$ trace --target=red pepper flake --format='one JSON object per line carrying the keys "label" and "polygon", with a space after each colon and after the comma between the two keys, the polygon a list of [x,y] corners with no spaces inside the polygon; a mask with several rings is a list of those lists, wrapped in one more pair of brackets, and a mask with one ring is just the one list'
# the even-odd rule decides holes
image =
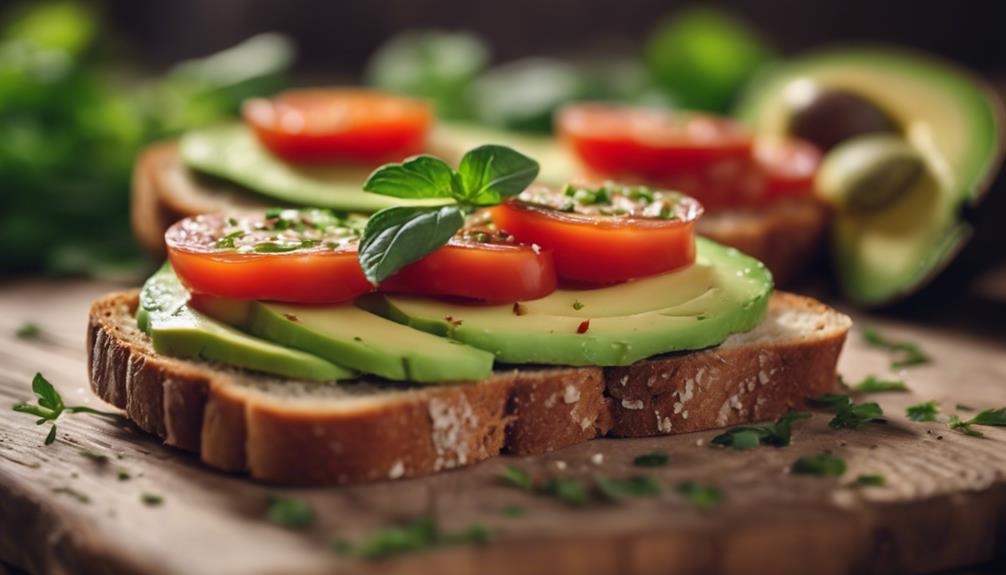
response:
{"label": "red pepper flake", "polygon": [[527,313],[526,307],[519,303],[520,302],[515,302],[512,308],[514,315],[521,316]]}
{"label": "red pepper flake", "polygon": [[590,320],[584,320],[578,325],[577,330],[577,334],[583,334],[587,332],[590,326]]}
{"label": "red pepper flake", "polygon": [[454,319],[453,316],[449,315],[445,317],[445,319],[452,327],[456,327],[460,326],[463,322],[463,320],[458,319]]}
{"label": "red pepper flake", "polygon": [[288,320],[292,322],[299,322],[299,318],[295,315],[291,314],[284,314],[284,317]]}

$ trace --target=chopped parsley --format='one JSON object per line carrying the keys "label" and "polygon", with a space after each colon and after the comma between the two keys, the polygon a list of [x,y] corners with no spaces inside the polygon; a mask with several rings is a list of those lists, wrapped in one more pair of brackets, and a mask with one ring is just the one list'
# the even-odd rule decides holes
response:
{"label": "chopped parsley", "polygon": [[104,465],[108,463],[109,457],[105,454],[90,450],[86,449],[81,449],[77,452],[83,457],[90,460],[96,464],[100,465]]}
{"label": "chopped parsley", "polygon": [[214,243],[214,247],[218,249],[235,249],[237,240],[244,238],[246,234],[246,232],[242,230],[238,230],[230,233],[220,238]]}
{"label": "chopped parsley", "polygon": [[660,451],[657,451],[646,454],[640,455],[634,458],[633,463],[634,465],[644,467],[653,467],[664,466],[669,462],[670,456],[666,452]]}
{"label": "chopped parsley", "polygon": [[150,493],[143,493],[141,496],[141,502],[145,505],[149,507],[157,507],[163,505],[164,501],[163,497],[159,495]]}
{"label": "chopped parsley", "polygon": [[862,381],[852,387],[852,391],[858,393],[904,392],[910,391],[902,380],[887,380],[881,379],[873,375],[869,375]]}
{"label": "chopped parsley", "polygon": [[577,299],[576,301],[575,299],[572,305],[573,309],[578,311],[584,308],[584,304]]}
{"label": "chopped parsley", "polygon": [[17,328],[15,332],[15,336],[20,339],[38,339],[42,334],[42,328],[37,324],[30,321],[26,321]]}
{"label": "chopped parsley", "polygon": [[777,447],[784,447],[790,445],[793,424],[810,418],[812,414],[805,412],[790,411],[783,415],[775,423],[760,425],[750,425],[734,427],[715,437],[711,440],[710,444],[716,446],[729,447],[736,450],[746,450],[762,445]]}
{"label": "chopped parsley", "polygon": [[999,427],[1006,426],[1006,407],[995,409],[987,409],[980,412],[968,420],[963,420],[957,415],[952,415],[948,423],[949,427],[966,435],[974,437],[984,437],[984,433],[980,431],[973,429],[973,425],[997,426]]}
{"label": "chopped parsley", "polygon": [[358,543],[342,540],[334,542],[331,546],[332,550],[341,555],[369,560],[376,560],[394,556],[427,550],[441,546],[472,544],[478,545],[487,543],[491,538],[491,532],[484,525],[474,524],[457,532],[446,532],[441,530],[436,520],[431,517],[420,517],[402,525],[384,527],[374,532]]}
{"label": "chopped parsley", "polygon": [[790,469],[791,473],[798,475],[809,475],[829,477],[839,477],[845,473],[847,465],[843,459],[833,455],[829,452],[823,452],[819,454],[800,457],[792,464]]}
{"label": "chopped parsley", "polygon": [[884,476],[877,474],[860,474],[849,486],[854,488],[865,487],[881,487],[886,485],[886,479]]}
{"label": "chopped parsley", "polygon": [[651,477],[639,475],[623,479],[596,477],[595,481],[599,494],[610,501],[620,501],[627,498],[636,497],[657,497],[661,491],[660,485]]}
{"label": "chopped parsley", "polygon": [[44,445],[50,445],[55,441],[57,432],[56,421],[64,412],[73,413],[88,413],[94,415],[118,419],[118,414],[101,411],[85,406],[65,406],[60,394],[41,373],[36,373],[32,382],[32,389],[37,398],[37,405],[22,403],[13,406],[14,411],[31,415],[37,417],[36,424],[41,425],[48,422],[52,424],[44,441]]}
{"label": "chopped parsley", "polygon": [[836,429],[858,429],[869,422],[882,422],[883,411],[879,405],[874,402],[854,404],[850,396],[839,394],[825,394],[808,400],[808,404],[814,407],[827,409],[834,412],[835,416],[829,423],[829,427]]}
{"label": "chopped parsley", "polygon": [[675,486],[675,492],[682,496],[692,505],[702,511],[707,511],[715,507],[721,503],[723,496],[721,490],[714,486],[700,484],[694,481],[686,481]]}
{"label": "chopped parsley", "polygon": [[281,526],[294,529],[300,529],[308,527],[315,523],[316,517],[313,509],[308,502],[297,499],[274,496],[269,496],[267,500],[267,506],[265,517],[268,521]]}
{"label": "chopped parsley", "polygon": [[499,476],[501,480],[511,486],[527,491],[532,491],[534,486],[530,477],[524,470],[514,465],[508,465]]}
{"label": "chopped parsley", "polygon": [[564,503],[571,506],[577,507],[585,505],[589,499],[589,493],[587,488],[583,481],[573,478],[553,478],[546,482],[540,489],[541,492],[552,496]]}
{"label": "chopped parsley", "polygon": [[863,331],[863,338],[869,345],[892,352],[891,368],[896,369],[931,362],[930,358],[915,342],[890,340],[873,328],[868,328]]}
{"label": "chopped parsley", "polygon": [[910,420],[920,422],[929,422],[938,421],[939,405],[935,400],[928,401],[906,407],[906,415]]}
{"label": "chopped parsley", "polygon": [[131,475],[128,470],[121,468],[117,470],[116,476],[119,481],[126,481],[131,479]]}

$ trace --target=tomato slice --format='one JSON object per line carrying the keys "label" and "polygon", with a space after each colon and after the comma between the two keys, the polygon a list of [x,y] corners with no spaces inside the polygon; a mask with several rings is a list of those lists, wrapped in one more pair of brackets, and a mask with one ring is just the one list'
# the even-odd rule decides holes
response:
{"label": "tomato slice", "polygon": [[247,214],[238,216],[204,215],[184,219],[170,227],[165,236],[169,259],[177,275],[190,291],[228,298],[320,304],[348,301],[373,289],[363,272],[357,257],[357,246],[362,220],[341,218],[325,210],[271,210],[265,214]]}
{"label": "tomato slice", "polygon": [[288,161],[302,163],[335,162],[361,163],[371,165],[400,160],[422,151],[433,120],[432,106],[420,101],[375,91],[359,89],[314,89],[287,91],[271,99],[255,99],[245,102],[242,111],[245,120],[266,148]]}
{"label": "tomato slice", "polygon": [[658,191],[642,186],[623,186],[608,184],[600,188],[579,188],[571,185],[560,191],[541,187],[531,187],[518,197],[492,209],[492,218],[496,225],[522,242],[553,250],[557,275],[564,279],[587,284],[607,284],[666,272],[691,264],[695,256],[694,223],[704,210],[696,200],[676,192]]}
{"label": "tomato slice", "polygon": [[771,141],[759,141],[754,148],[755,163],[764,181],[764,195],[767,200],[806,195],[813,190],[815,176],[822,160],[822,153],[814,144],[798,139],[791,138]]}
{"label": "tomato slice", "polygon": [[459,297],[495,304],[532,300],[544,297],[556,289],[557,279],[551,251],[516,243],[512,238],[493,231],[466,230],[444,247],[406,267],[380,284],[379,291],[400,292],[421,295]]}
{"label": "tomato slice", "polygon": [[594,103],[568,105],[557,113],[557,131],[586,167],[603,176],[658,181],[706,170],[723,162],[743,162],[751,155],[752,139],[747,130],[733,121],[709,115]]}

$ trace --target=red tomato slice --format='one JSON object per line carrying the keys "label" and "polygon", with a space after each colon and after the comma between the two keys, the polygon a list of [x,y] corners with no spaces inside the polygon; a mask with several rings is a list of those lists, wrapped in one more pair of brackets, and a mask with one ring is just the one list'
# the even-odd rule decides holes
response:
{"label": "red tomato slice", "polygon": [[724,161],[746,160],[751,154],[752,138],[745,128],[732,121],[708,115],[593,103],[568,105],[557,113],[557,129],[560,135],[587,167],[603,176],[654,181],[695,173]]}
{"label": "red tomato slice", "polygon": [[347,301],[374,289],[364,275],[357,258],[358,234],[352,223],[322,210],[284,210],[269,217],[243,215],[229,218],[219,215],[205,215],[185,219],[171,226],[165,236],[169,259],[177,275],[190,291],[228,298],[322,304]]}
{"label": "red tomato slice", "polygon": [[793,138],[784,140],[758,142],[754,149],[754,159],[759,171],[763,176],[765,188],[764,193],[765,199],[770,200],[809,194],[813,189],[815,176],[822,160],[822,154],[818,148],[809,142]]}
{"label": "red tomato slice", "polygon": [[513,242],[476,240],[468,236],[454,239],[451,243],[403,269],[380,284],[380,291],[436,296],[460,297],[496,304],[533,300],[546,296],[556,289],[557,281],[552,252]]}
{"label": "red tomato slice", "polygon": [[[582,191],[570,188],[562,192],[535,187],[491,210],[496,225],[522,242],[553,250],[557,275],[564,279],[591,284],[606,284],[663,273],[691,264],[695,257],[694,222],[702,214],[702,206],[694,199],[671,192],[655,192],[655,199],[637,199],[635,209],[631,192],[641,188],[617,187],[606,194],[610,201],[602,208],[596,203],[588,205],[568,201]],[[596,201],[596,190],[588,190],[580,196],[594,196],[590,201]]]}
{"label": "red tomato slice", "polygon": [[432,107],[420,101],[375,91],[359,89],[315,89],[289,91],[271,99],[254,99],[245,103],[242,110],[245,120],[263,144],[276,155],[292,162],[348,162],[374,165],[391,161],[398,161],[422,151],[433,120]]}

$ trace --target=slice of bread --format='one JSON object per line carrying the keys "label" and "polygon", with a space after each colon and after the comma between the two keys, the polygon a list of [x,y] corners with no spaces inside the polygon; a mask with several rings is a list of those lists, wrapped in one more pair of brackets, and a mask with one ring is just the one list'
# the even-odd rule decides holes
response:
{"label": "slice of bread", "polygon": [[[230,183],[219,181],[193,173],[182,164],[176,142],[167,142],[151,146],[139,156],[134,172],[132,192],[132,223],[135,235],[144,249],[157,256],[164,256],[163,235],[168,226],[183,217],[238,208],[271,206],[276,202]],[[809,262],[819,251],[829,215],[825,207],[811,197],[775,202],[762,210],[740,209],[705,214],[697,224],[698,232],[722,244],[733,246],[765,263],[772,272],[777,285],[786,285],[799,276]]]}
{"label": "slice of bread", "polygon": [[477,382],[414,387],[373,381],[320,383],[288,381],[221,366],[158,355],[134,320],[138,291],[111,294],[92,304],[88,334],[88,361],[91,386],[102,399],[122,409],[137,426],[162,438],[166,444],[198,453],[205,463],[223,470],[249,473],[254,479],[283,484],[351,483],[416,476],[475,463],[504,451],[515,454],[538,454],[602,436],[633,437],[694,431],[772,419],[835,387],[837,360],[851,322],[848,317],[812,299],[785,293],[774,293],[766,320],[755,330],[729,337],[722,345],[701,351],[666,355],[618,368],[525,367],[499,370],[490,378]]}

